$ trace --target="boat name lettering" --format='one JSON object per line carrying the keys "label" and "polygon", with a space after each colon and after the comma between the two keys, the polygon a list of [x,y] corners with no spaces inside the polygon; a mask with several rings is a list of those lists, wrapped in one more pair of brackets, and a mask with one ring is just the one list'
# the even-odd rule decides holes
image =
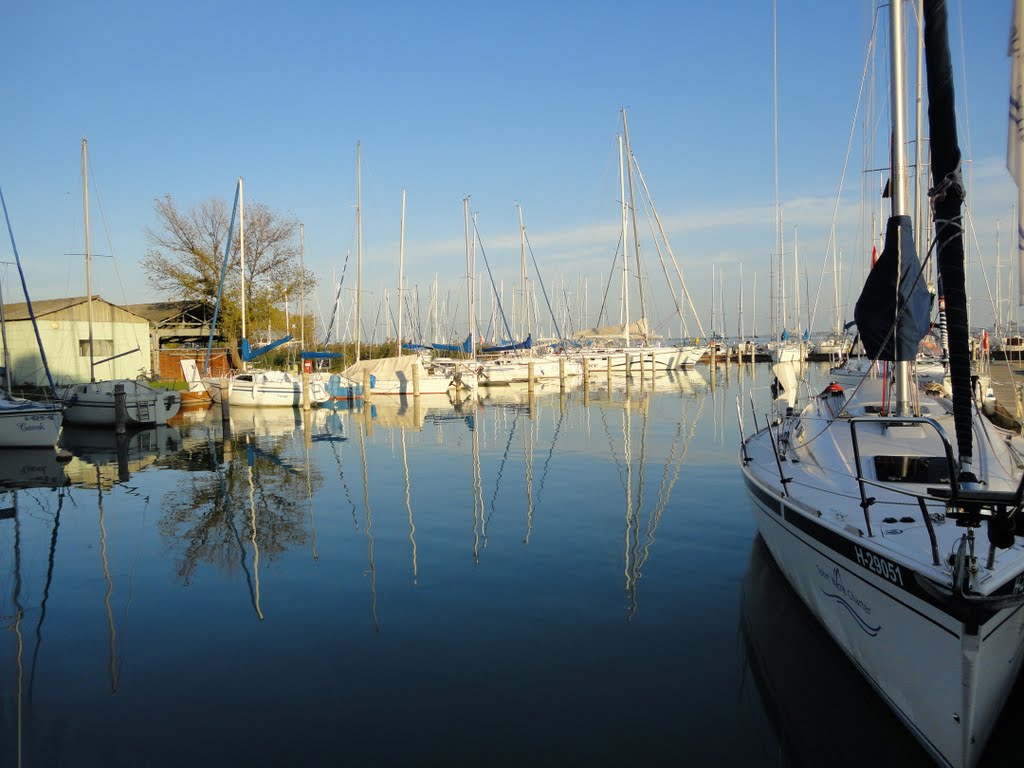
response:
{"label": "boat name lettering", "polygon": [[819,565],[815,565],[819,576],[831,586],[839,596],[843,597],[848,603],[864,611],[868,614],[871,614],[871,607],[866,603],[854,592],[846,587],[841,578],[841,573],[839,567],[835,568],[830,572],[824,569]]}
{"label": "boat name lettering", "polygon": [[859,564],[870,571],[900,586],[904,586],[904,582],[900,566],[888,560],[873,553],[864,550],[860,547],[856,545],[854,547],[856,558]]}
{"label": "boat name lettering", "polygon": [[41,423],[25,423],[23,422],[18,425],[20,430],[23,432],[39,431],[43,430],[45,425]]}

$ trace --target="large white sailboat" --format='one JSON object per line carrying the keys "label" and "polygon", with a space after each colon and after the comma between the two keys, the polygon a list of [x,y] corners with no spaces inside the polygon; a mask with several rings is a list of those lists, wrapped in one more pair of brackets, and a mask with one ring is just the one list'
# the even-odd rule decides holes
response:
{"label": "large white sailboat", "polygon": [[783,411],[750,436],[741,435],[742,471],[753,505],[760,534],[790,584],[825,629],[939,765],[969,768],[978,762],[1024,659],[1024,480],[1024,439],[991,424],[972,403],[961,212],[963,201],[944,0],[925,0],[924,9],[933,180],[945,193],[933,197],[938,257],[949,321],[952,397],[932,396],[912,385],[910,368],[929,323],[930,299],[916,252],[907,202],[902,38],[903,2],[890,0],[893,204],[883,254],[867,279],[854,315],[867,352],[874,359],[889,360],[893,381],[864,380],[850,393],[837,384],[799,404],[795,401],[795,377],[776,367],[787,393]]}
{"label": "large white sailboat", "polygon": [[64,418],[69,423],[87,426],[114,426],[116,421],[116,395],[123,390],[127,426],[141,426],[164,425],[180,410],[180,396],[176,391],[157,389],[138,379],[115,379],[96,380],[96,367],[125,355],[141,353],[139,348],[119,353],[112,353],[108,358],[96,359],[97,341],[95,337],[91,275],[91,258],[89,228],[88,165],[87,140],[83,137],[81,145],[84,223],[88,338],[90,369],[90,381],[66,385],[58,394],[65,407]]}

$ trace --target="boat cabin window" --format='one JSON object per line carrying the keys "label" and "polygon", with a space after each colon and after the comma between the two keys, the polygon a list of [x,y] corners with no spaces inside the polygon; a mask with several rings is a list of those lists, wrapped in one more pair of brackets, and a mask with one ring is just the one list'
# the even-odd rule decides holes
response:
{"label": "boat cabin window", "polygon": [[[113,343],[112,339],[93,339],[93,348],[94,356],[106,356],[113,355]],[[90,357],[89,339],[79,339],[80,356],[85,357]]]}
{"label": "boat cabin window", "polygon": [[927,484],[949,484],[947,461],[945,457],[899,456],[874,456],[876,478],[883,482],[901,482]]}
{"label": "boat cabin window", "polygon": [[250,382],[254,380],[252,374],[241,374],[236,377],[236,380],[241,381],[246,381]]}

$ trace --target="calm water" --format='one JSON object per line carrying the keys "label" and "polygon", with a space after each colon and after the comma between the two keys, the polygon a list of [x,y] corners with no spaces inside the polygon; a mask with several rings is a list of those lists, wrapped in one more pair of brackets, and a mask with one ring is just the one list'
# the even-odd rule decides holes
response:
{"label": "calm water", "polygon": [[[928,765],[923,754],[790,592],[757,537],[737,464],[736,396],[741,392],[749,431],[749,390],[765,402],[769,367],[758,366],[755,374],[719,373],[713,389],[707,372],[659,378],[654,389],[594,386],[590,392],[541,389],[531,405],[524,390],[501,390],[457,408],[441,398],[415,407],[377,402],[371,410],[302,412],[234,410],[228,431],[216,411],[187,414],[175,427],[141,432],[120,446],[109,434],[65,428],[63,440],[76,457],[65,466],[24,451],[0,456],[0,482],[24,486],[0,496],[0,765],[463,765],[848,765],[877,764]],[[1020,765],[1009,734],[994,741],[987,765]],[[1004,721],[1024,715],[1024,692],[1019,684]]]}

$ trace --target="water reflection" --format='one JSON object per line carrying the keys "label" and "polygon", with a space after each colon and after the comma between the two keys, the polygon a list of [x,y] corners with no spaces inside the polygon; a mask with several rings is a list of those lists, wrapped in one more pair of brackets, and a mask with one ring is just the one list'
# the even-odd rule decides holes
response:
{"label": "water reflection", "polygon": [[[123,764],[182,764],[193,750],[209,762],[279,764],[299,740],[313,745],[304,762],[318,762],[333,749],[331,724],[341,720],[366,737],[354,760],[401,764],[416,760],[411,748],[388,738],[393,724],[412,729],[432,762],[468,763],[499,736],[495,723],[526,711],[600,752],[621,717],[621,701],[639,702],[636,715],[658,734],[676,730],[688,714],[677,705],[679,687],[708,682],[685,669],[707,644],[692,628],[717,622],[733,632],[735,616],[689,605],[678,585],[691,582],[716,605],[735,605],[736,579],[703,576],[736,555],[711,541],[692,525],[729,490],[714,478],[709,385],[685,372],[639,381],[593,379],[586,387],[493,388],[477,401],[381,399],[332,411],[234,409],[226,423],[217,409],[183,414],[170,431],[138,433],[122,443],[102,433],[67,434],[75,486],[63,492],[77,509],[60,512],[58,491],[44,491],[46,514],[18,515],[21,585],[14,590],[11,559],[14,517],[0,521],[0,589],[4,620],[0,714],[0,763],[14,759],[18,662],[27,690],[56,691],[59,696],[40,696],[26,732],[35,764],[59,764],[59,751],[93,764],[122,748]],[[657,738],[637,747],[634,735],[622,734],[621,756],[650,758]],[[189,744],[159,752],[169,733],[190,732]],[[284,704],[260,705],[256,685]],[[515,763],[526,762],[532,743],[516,746]],[[701,562],[700,577],[687,568],[714,551],[716,563]],[[71,735],[59,730],[68,719],[79,724]],[[562,763],[583,759],[565,747]],[[50,571],[41,565],[52,538]],[[127,562],[138,548],[139,574]],[[559,720],[565,708],[587,714]],[[692,643],[692,653],[678,654],[679,643]],[[303,696],[286,695],[303,680]],[[479,680],[494,681],[482,695]],[[196,700],[197,673],[204,693]]]}
{"label": "water reflection", "polygon": [[108,490],[116,483],[127,482],[132,474],[153,465],[159,459],[175,456],[182,449],[182,436],[178,429],[170,426],[161,426],[135,430],[119,435],[109,430],[71,426],[67,425],[62,430],[59,443],[62,448],[74,456],[67,464],[65,471],[71,483],[88,487],[101,487]]}
{"label": "water reflection", "polygon": [[229,422],[222,422],[214,411],[204,420],[191,424],[185,444],[189,452],[188,466],[201,469],[184,475],[181,482],[163,496],[158,528],[176,554],[178,579],[190,586],[200,565],[207,563],[227,573],[243,573],[255,614],[262,619],[259,586],[260,562],[272,562],[288,549],[310,545],[316,558],[310,500],[323,483],[323,476],[310,458],[305,440],[302,455],[296,455],[295,437],[302,434],[335,437],[330,412],[317,413],[308,430],[304,429],[302,411],[287,409],[231,409]]}
{"label": "water reflection", "polygon": [[70,482],[65,471],[66,461],[51,448],[2,448],[0,452],[0,488],[55,488],[66,485]]}

